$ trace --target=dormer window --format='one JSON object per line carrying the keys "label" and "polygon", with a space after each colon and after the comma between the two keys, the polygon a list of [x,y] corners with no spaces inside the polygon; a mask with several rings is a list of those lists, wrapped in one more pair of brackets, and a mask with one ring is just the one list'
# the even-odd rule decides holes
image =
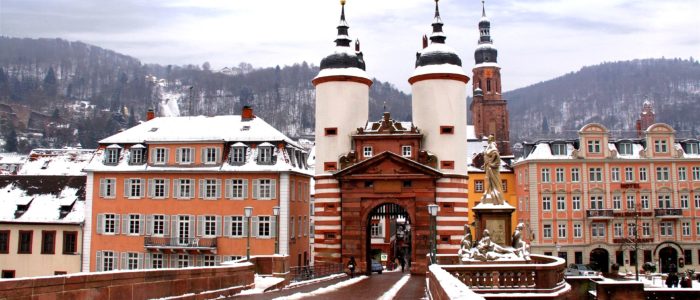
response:
{"label": "dormer window", "polygon": [[372,146],[364,146],[363,149],[363,155],[365,158],[369,158],[373,156],[373,150]]}
{"label": "dormer window", "polygon": [[684,150],[686,154],[693,154],[695,155],[700,154],[700,147],[698,142],[689,142],[685,144]]}
{"label": "dormer window", "polygon": [[130,148],[131,156],[130,154],[130,159],[129,163],[133,165],[137,165],[142,164],[145,162],[145,147],[139,144],[140,145],[135,145]]}
{"label": "dormer window", "polygon": [[269,143],[263,143],[258,146],[258,163],[261,164],[272,164],[272,159],[273,145]]}
{"label": "dormer window", "polygon": [[655,148],[655,152],[658,153],[666,153],[668,152],[668,148],[667,141],[665,140],[658,140],[654,141]]}
{"label": "dormer window", "polygon": [[412,147],[409,145],[404,145],[406,146],[402,146],[402,156],[405,157],[411,157],[412,155]]}
{"label": "dormer window", "polygon": [[601,145],[600,140],[589,140],[587,144],[588,144],[588,153],[601,153]]}
{"label": "dormer window", "polygon": [[178,148],[177,153],[177,159],[176,159],[179,164],[192,164],[194,159],[194,152],[192,148]]}
{"label": "dormer window", "polygon": [[558,143],[556,144],[552,144],[551,147],[552,155],[563,156],[567,155],[567,149],[566,144]]}
{"label": "dormer window", "polygon": [[110,147],[109,145],[105,151],[105,156],[104,163],[107,165],[116,165],[118,164],[121,147],[117,145],[111,145]]}
{"label": "dormer window", "polygon": [[632,143],[620,143],[618,146],[618,153],[621,155],[632,155],[633,153],[633,147]]}
{"label": "dormer window", "polygon": [[231,148],[231,152],[229,160],[229,163],[233,165],[241,165],[245,163],[246,151],[246,145],[242,143],[235,143]]}

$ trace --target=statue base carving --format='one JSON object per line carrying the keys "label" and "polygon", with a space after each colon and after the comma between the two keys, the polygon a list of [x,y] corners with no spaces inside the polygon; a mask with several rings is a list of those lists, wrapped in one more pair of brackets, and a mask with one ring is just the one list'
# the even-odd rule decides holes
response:
{"label": "statue base carving", "polygon": [[491,235],[491,240],[497,244],[506,245],[510,244],[511,234],[513,232],[511,216],[515,210],[515,208],[507,204],[500,205],[486,204],[480,203],[472,209],[475,216],[477,240],[481,239],[482,237],[483,230],[488,229]]}

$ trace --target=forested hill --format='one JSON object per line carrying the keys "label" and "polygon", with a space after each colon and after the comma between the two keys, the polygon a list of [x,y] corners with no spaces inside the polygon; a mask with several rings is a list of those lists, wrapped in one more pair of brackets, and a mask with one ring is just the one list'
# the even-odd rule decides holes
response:
{"label": "forested hill", "polygon": [[[206,115],[239,114],[242,105],[253,105],[256,114],[290,136],[295,137],[311,134],[314,128],[315,94],[311,81],[318,72],[318,66],[304,62],[290,66],[279,66],[272,68],[255,68],[249,64],[236,62],[224,71],[211,69],[208,63],[184,66],[144,64],[135,58],[80,42],[72,42],[60,39],[35,39],[0,37],[0,118],[13,120],[4,123],[3,132],[17,131],[20,135],[20,151],[33,147],[60,147],[80,144],[84,147],[94,147],[98,140],[130,126],[143,119],[148,108],[155,107],[159,115]],[[372,119],[379,119],[385,106],[396,118],[410,119],[410,98],[390,84],[375,80],[370,92],[370,114]],[[42,129],[48,122],[61,123],[72,128],[70,132],[56,133]],[[44,138],[22,139],[22,132],[40,132]],[[30,115],[44,122],[33,121],[23,115]],[[31,114],[17,112],[31,109]]]}
{"label": "forested hill", "polygon": [[656,121],[669,124],[675,128],[679,137],[700,136],[700,63],[692,59],[687,60],[675,59],[649,59],[607,63],[583,68],[577,72],[573,72],[557,78],[505,93],[503,97],[509,101],[511,141],[533,140],[557,137],[575,137],[578,130],[587,123],[596,122],[602,123],[612,131],[615,136],[632,136],[644,101],[649,100],[653,104],[656,114]]}

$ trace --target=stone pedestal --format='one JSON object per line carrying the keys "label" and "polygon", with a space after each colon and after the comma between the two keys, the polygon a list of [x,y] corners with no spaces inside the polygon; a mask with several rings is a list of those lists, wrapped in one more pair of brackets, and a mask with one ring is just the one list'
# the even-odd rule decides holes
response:
{"label": "stone pedestal", "polygon": [[475,216],[476,228],[475,233],[476,241],[479,241],[482,237],[484,229],[489,229],[491,241],[502,246],[511,246],[511,237],[513,230],[511,220],[512,213],[515,211],[515,208],[507,204],[501,205],[485,204],[481,203],[474,207],[473,210]]}

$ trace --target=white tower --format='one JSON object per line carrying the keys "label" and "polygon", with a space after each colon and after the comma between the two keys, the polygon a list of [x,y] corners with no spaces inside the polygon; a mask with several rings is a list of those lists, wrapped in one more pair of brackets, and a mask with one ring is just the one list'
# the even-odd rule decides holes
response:
{"label": "white tower", "polygon": [[365,64],[358,40],[352,50],[348,31],[349,27],[345,19],[344,5],[346,1],[341,1],[342,9],[340,23],[337,28],[338,34],[334,53],[323,59],[320,66],[321,71],[313,81],[316,89],[316,161],[315,172],[317,176],[328,175],[337,170],[339,157],[351,150],[351,134],[359,127],[364,127],[368,119],[369,101],[369,89],[372,83],[365,70]]}
{"label": "white tower", "polygon": [[423,49],[417,53],[416,68],[409,82],[412,87],[412,108],[413,122],[424,134],[423,148],[437,156],[439,170],[446,174],[467,175],[466,145],[466,92],[469,79],[462,68],[462,63],[455,50],[445,44],[446,37],[442,30],[443,24],[439,13],[438,0],[436,0],[435,17],[432,25],[433,29],[429,45],[427,37],[423,36]]}

